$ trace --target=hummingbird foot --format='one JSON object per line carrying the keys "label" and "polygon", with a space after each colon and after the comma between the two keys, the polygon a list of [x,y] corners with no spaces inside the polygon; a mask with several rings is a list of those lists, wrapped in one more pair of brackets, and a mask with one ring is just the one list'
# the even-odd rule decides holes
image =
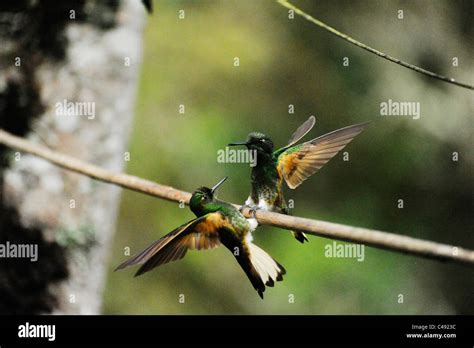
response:
{"label": "hummingbird foot", "polygon": [[252,213],[252,217],[256,219],[256,213],[259,208],[255,207],[251,207],[253,208],[250,208],[250,212]]}
{"label": "hummingbird foot", "polygon": [[252,214],[252,217],[256,219],[256,212],[261,208],[259,208],[255,206],[245,205],[244,203],[239,209],[239,210],[242,214],[243,212],[247,207],[249,209],[251,214]]}
{"label": "hummingbird foot", "polygon": [[256,216],[257,210],[260,210],[260,208],[253,206],[255,207],[250,207],[250,211],[252,215],[253,218],[256,219],[258,218]]}

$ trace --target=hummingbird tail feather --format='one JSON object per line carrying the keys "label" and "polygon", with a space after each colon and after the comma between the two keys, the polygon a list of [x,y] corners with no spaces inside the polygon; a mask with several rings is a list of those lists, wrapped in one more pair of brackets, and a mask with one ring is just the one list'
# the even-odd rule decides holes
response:
{"label": "hummingbird tail feather", "polygon": [[267,253],[256,245],[252,243],[248,243],[250,258],[252,265],[257,272],[262,282],[266,285],[272,287],[275,281],[281,281],[286,271],[283,266],[282,266],[276,261]]}
{"label": "hummingbird tail feather", "polygon": [[[263,250],[254,244],[248,239],[240,249],[242,252],[234,255],[260,297],[263,299],[263,293],[265,290],[265,286],[273,286],[275,281],[281,281],[286,271],[284,268]],[[228,249],[233,250],[233,247]]]}

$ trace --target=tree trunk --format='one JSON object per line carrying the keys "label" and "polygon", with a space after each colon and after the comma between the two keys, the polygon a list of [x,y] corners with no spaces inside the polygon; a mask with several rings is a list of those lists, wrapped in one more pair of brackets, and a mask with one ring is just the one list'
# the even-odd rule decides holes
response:
{"label": "tree trunk", "polygon": [[[132,118],[141,52],[141,40],[145,16],[143,5],[135,0],[111,1],[94,1],[85,0],[68,2],[27,1],[0,5],[0,23],[8,23],[0,27],[0,128],[45,144],[49,147],[118,172],[122,171],[127,158],[127,141]],[[113,236],[119,199],[119,189],[60,169],[38,158],[0,148],[0,245],[31,244],[31,253],[37,245],[39,258],[15,258],[11,256],[0,258],[0,313],[7,314],[63,313],[70,314],[95,314],[100,313],[109,247]]]}

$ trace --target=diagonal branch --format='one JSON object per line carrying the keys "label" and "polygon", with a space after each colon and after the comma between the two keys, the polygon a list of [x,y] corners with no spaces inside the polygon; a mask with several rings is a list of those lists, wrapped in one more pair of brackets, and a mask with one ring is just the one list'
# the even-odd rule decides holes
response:
{"label": "diagonal branch", "polygon": [[[309,234],[334,239],[363,244],[382,249],[409,254],[420,257],[430,258],[461,263],[474,264],[474,251],[458,247],[380,231],[316,220],[261,211],[257,211],[256,218],[261,225],[269,225],[286,229],[303,231]],[[155,183],[135,176],[115,173],[64,154],[52,150],[6,132],[0,129],[0,143],[14,149],[37,156],[65,169],[108,183],[170,201],[188,203],[191,194],[171,187]],[[243,211],[246,217],[252,217],[248,208]]]}
{"label": "diagonal branch", "polygon": [[319,20],[306,13],[297,7],[285,0],[277,0],[278,3],[287,8],[314,24],[336,36],[378,56],[388,60],[404,67],[420,73],[457,86],[469,89],[474,90],[474,86],[469,84],[457,81],[455,79],[440,75],[430,71],[390,56],[385,53],[375,49],[341,32]]}

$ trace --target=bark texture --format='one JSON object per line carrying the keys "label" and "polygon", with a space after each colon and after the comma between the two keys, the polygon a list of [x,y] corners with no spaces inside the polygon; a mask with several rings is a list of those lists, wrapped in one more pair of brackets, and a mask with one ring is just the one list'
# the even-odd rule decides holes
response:
{"label": "bark texture", "polygon": [[[2,43],[0,50],[0,128],[115,171],[122,171],[126,158],[128,136],[132,118],[141,52],[142,32],[146,14],[142,4],[135,0],[112,1],[83,1],[54,2],[42,1],[26,1],[0,5],[0,36]],[[100,314],[109,246],[114,232],[120,189],[60,169],[38,158],[0,148],[0,243],[38,244],[38,262],[21,259],[0,259],[0,313],[39,313]],[[69,115],[59,105],[74,105],[76,113]]]}

